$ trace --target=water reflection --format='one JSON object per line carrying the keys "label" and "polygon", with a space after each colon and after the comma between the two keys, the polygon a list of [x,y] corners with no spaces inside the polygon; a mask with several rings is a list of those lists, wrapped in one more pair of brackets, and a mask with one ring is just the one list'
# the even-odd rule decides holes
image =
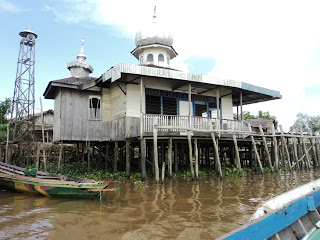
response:
{"label": "water reflection", "polygon": [[251,175],[241,178],[226,178],[222,181],[213,177],[204,178],[198,182],[193,182],[181,179],[175,179],[156,186],[151,179],[145,187],[135,187],[131,181],[121,183],[121,199],[119,200],[116,194],[110,194],[105,202],[101,204],[97,201],[54,199],[23,194],[6,192],[0,192],[0,239],[106,239],[200,239],[214,239],[247,222],[258,205],[269,198],[280,193],[319,177],[319,173],[307,172],[286,172],[279,174]]}

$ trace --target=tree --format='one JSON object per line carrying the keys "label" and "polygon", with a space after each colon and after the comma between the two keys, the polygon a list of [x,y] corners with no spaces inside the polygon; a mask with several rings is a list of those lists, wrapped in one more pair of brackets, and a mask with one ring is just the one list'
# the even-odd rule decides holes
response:
{"label": "tree", "polygon": [[250,114],[250,112],[245,111],[243,114],[243,118],[246,119],[263,119],[274,120],[275,124],[275,127],[277,127],[278,123],[277,118],[274,116],[270,115],[269,111],[265,112],[264,112],[260,110],[257,115],[254,115]]}
{"label": "tree", "polygon": [[7,117],[10,113],[11,102],[9,98],[4,99],[6,100],[0,102],[0,124],[4,124],[8,123],[8,121]]}
{"label": "tree", "polygon": [[244,111],[243,114],[243,119],[256,119],[257,117],[253,115],[248,111]]}
{"label": "tree", "polygon": [[306,114],[301,113],[297,113],[297,118],[291,128],[300,131],[301,128],[303,130],[301,131],[307,132],[311,131],[314,133],[319,133],[320,131],[320,116],[310,116]]}
{"label": "tree", "polygon": [[10,111],[11,103],[10,99],[6,98],[5,100],[0,102],[0,141],[4,141],[6,140],[7,130],[7,125],[9,121],[7,118],[8,114],[10,114]]}

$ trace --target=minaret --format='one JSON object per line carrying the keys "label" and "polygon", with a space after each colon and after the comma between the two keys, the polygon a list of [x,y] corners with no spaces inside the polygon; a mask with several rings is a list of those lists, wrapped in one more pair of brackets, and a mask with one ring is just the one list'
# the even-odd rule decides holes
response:
{"label": "minaret", "polygon": [[172,46],[173,42],[173,37],[171,33],[167,30],[162,27],[157,21],[156,12],[156,5],[154,8],[152,23],[148,25],[141,30],[137,32],[135,39],[136,47],[131,53],[138,59],[141,65],[151,65],[163,67],[170,67],[170,60],[177,56],[177,53]]}
{"label": "minaret", "polygon": [[81,39],[81,49],[77,56],[77,61],[75,61],[67,63],[67,67],[68,69],[71,73],[72,77],[76,77],[79,78],[84,77],[88,77],[93,71],[93,69],[90,64],[89,64],[85,62],[86,58],[86,56],[84,52],[84,45],[85,39]]}
{"label": "minaret", "polygon": [[35,46],[37,34],[30,30],[23,30],[18,34],[22,37],[20,41],[20,48],[18,60],[17,65],[17,70],[16,75],[14,92],[12,106],[11,118],[13,122],[25,120],[27,121],[34,115],[35,101]]}

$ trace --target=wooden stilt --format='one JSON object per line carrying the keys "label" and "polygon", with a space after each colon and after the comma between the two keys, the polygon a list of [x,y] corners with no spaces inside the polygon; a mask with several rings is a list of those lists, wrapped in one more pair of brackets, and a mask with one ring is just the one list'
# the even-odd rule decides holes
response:
{"label": "wooden stilt", "polygon": [[148,148],[147,146],[148,152],[148,157],[146,158],[150,159],[151,163],[152,171],[152,175],[154,178],[155,174],[155,169],[154,160],[154,156],[153,143],[148,145],[150,146]]}
{"label": "wooden stilt", "polygon": [[174,145],[174,158],[175,172],[178,172],[178,149],[177,142],[175,142]]}
{"label": "wooden stilt", "polygon": [[173,157],[172,148],[172,138],[169,138],[168,145],[168,176],[170,180],[172,177],[172,155]]}
{"label": "wooden stilt", "polygon": [[273,171],[273,169],[270,155],[267,143],[266,138],[264,135],[264,134],[261,124],[259,124],[259,126],[260,134],[261,134],[264,146],[264,149],[267,157],[268,165],[271,170],[272,173]]}
{"label": "wooden stilt", "polygon": [[272,134],[273,138],[274,148],[274,152],[275,166],[275,170],[278,171],[279,169],[279,157],[278,146],[277,139],[276,137],[274,124],[272,124],[271,127]]}
{"label": "wooden stilt", "polygon": [[318,166],[320,165],[320,158],[319,154],[320,154],[319,148],[319,144],[318,140],[320,139],[316,138],[315,141],[315,148],[317,160]]}
{"label": "wooden stilt", "polygon": [[[297,147],[296,138],[294,137],[290,138],[292,139],[293,155],[293,158],[296,164],[298,170],[300,170],[300,167],[298,163],[298,158],[299,160],[298,155]],[[293,131],[292,134],[293,136]]]}
{"label": "wooden stilt", "polygon": [[90,148],[90,141],[88,141],[87,144],[87,172],[90,173],[90,157],[91,153]]}
{"label": "wooden stilt", "polygon": [[141,157],[140,155],[141,165],[141,173],[142,181],[145,181],[146,179],[146,159],[145,161],[146,155],[146,141],[144,137],[142,140],[141,138],[140,145],[140,151]]}
{"label": "wooden stilt", "polygon": [[60,147],[59,156],[58,163],[57,172],[58,174],[61,170],[62,157],[63,151],[63,144],[61,140]]}
{"label": "wooden stilt", "polygon": [[80,143],[76,143],[76,157],[77,161],[80,161]]}
{"label": "wooden stilt", "polygon": [[[3,161],[3,147],[1,143],[0,146],[0,161]],[[18,145],[19,145],[19,144],[18,143]]]}
{"label": "wooden stilt", "polygon": [[153,142],[154,158],[155,173],[155,177],[156,183],[159,183],[159,171],[158,156],[158,152],[157,135],[157,131],[156,126],[158,123],[156,118],[153,118]]}
{"label": "wooden stilt", "polygon": [[[219,149],[218,144],[215,137],[213,133],[211,134],[214,147],[215,158],[216,166],[216,172],[220,177],[222,180],[222,171],[220,162]],[[208,161],[210,161],[209,156],[209,150],[208,153]]]}
{"label": "wooden stilt", "polygon": [[45,143],[44,128],[44,120],[43,113],[42,98],[40,97],[41,113],[41,121],[42,135],[43,151],[43,158],[44,170],[46,173],[47,169],[46,157],[45,150]]}
{"label": "wooden stilt", "polygon": [[113,164],[114,162],[113,171],[114,173],[118,172],[117,166],[118,162],[119,151],[118,142],[119,141],[115,141],[114,147],[115,145],[114,152],[114,159]]}
{"label": "wooden stilt", "polygon": [[[309,138],[309,140],[311,148],[312,157],[313,163],[313,167],[314,169],[318,167],[317,157],[315,149],[314,139],[313,138]],[[313,135],[311,131],[309,134],[311,136]]]}
{"label": "wooden stilt", "polygon": [[264,174],[264,171],[261,163],[260,156],[259,156],[255,141],[253,136],[251,134],[250,138],[251,136],[251,140],[255,155],[258,162],[261,173]]}
{"label": "wooden stilt", "polygon": [[97,166],[101,166],[102,160],[102,142],[99,142],[98,145],[98,162]]}
{"label": "wooden stilt", "polygon": [[36,169],[39,169],[40,155],[40,143],[38,143],[37,146],[36,160],[36,164],[35,165]]}
{"label": "wooden stilt", "polygon": [[290,156],[286,140],[284,136],[284,132],[282,126],[283,125],[278,126],[280,127],[281,134],[281,138],[285,153],[286,153],[288,164],[289,169],[291,169],[291,167],[292,165]]}
{"label": "wooden stilt", "polygon": [[[12,143],[10,143],[8,144],[7,159],[7,163],[11,164],[12,160]],[[27,151],[27,157],[28,155],[30,159],[30,156],[29,147]]]}
{"label": "wooden stilt", "polygon": [[193,163],[193,159],[192,146],[191,137],[191,133],[189,130],[187,134],[188,139],[189,153],[189,159],[190,165],[191,177],[194,182],[195,179],[194,170]]}
{"label": "wooden stilt", "polygon": [[108,163],[110,156],[110,142],[106,142],[106,148],[105,163],[105,172],[108,172]]}
{"label": "wooden stilt", "polygon": [[[216,172],[220,177],[222,180],[222,172],[220,160],[219,153],[219,149],[218,144],[215,137],[214,133],[212,131],[211,135],[213,143],[215,156],[215,170]],[[207,160],[210,165],[209,160],[209,149],[207,149],[207,155],[208,153]],[[211,122],[209,123],[210,129],[211,130],[213,130],[213,127]],[[215,125],[216,129],[217,129],[217,124],[216,127]],[[217,120],[218,122],[218,119]]]}
{"label": "wooden stilt", "polygon": [[303,151],[305,155],[306,163],[307,166],[310,171],[311,168],[311,164],[310,160],[309,155],[307,152],[306,146],[305,143],[303,136],[303,133],[301,128],[300,133],[301,137],[302,136],[301,138]]}
{"label": "wooden stilt", "polygon": [[194,147],[195,163],[195,175],[197,181],[199,177],[199,164],[198,149],[198,144],[197,137],[194,141]]}
{"label": "wooden stilt", "polygon": [[162,183],[164,183],[165,169],[165,161],[162,161],[162,172],[161,177]]}
{"label": "wooden stilt", "polygon": [[81,143],[81,158],[82,166],[82,170],[84,170],[84,165],[85,151],[85,147],[84,143]]}
{"label": "wooden stilt", "polygon": [[235,151],[236,159],[236,165],[240,172],[242,172],[241,163],[240,159],[239,150],[238,148],[236,136],[233,134],[233,139]]}
{"label": "wooden stilt", "polygon": [[6,152],[5,159],[5,163],[9,163],[10,165],[11,161],[11,160],[9,156],[9,127],[10,123],[8,123],[7,126],[7,132],[6,147]]}
{"label": "wooden stilt", "polygon": [[130,179],[130,141],[126,141],[126,178],[129,179]]}

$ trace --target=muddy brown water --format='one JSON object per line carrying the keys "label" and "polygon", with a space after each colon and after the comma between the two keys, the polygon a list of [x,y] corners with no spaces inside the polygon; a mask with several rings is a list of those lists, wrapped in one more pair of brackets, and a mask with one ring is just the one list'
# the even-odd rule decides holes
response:
{"label": "muddy brown water", "polygon": [[122,239],[126,240],[139,239],[214,239],[244,224],[248,221],[258,205],[265,200],[309,181],[319,178],[320,172],[295,172],[289,173],[258,175],[250,174],[242,178],[225,177],[222,182],[214,177],[204,177],[197,183],[182,179],[167,180],[164,185],[157,185],[150,179],[146,186],[140,187],[134,185],[133,181],[122,182],[120,201],[116,193],[109,193],[105,202],[86,200],[78,200],[56,199],[4,191],[0,191],[0,239]]}

